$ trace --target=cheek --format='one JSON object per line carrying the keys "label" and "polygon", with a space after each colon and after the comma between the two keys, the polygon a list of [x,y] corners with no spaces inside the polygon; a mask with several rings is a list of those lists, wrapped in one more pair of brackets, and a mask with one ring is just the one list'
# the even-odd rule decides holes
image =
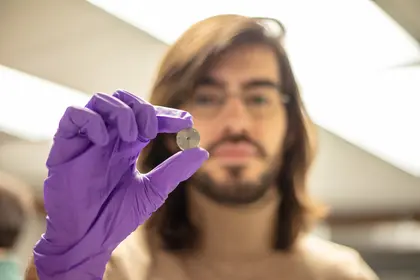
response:
{"label": "cheek", "polygon": [[271,121],[260,126],[260,131],[255,135],[260,135],[260,140],[259,138],[260,143],[264,146],[266,150],[269,155],[275,155],[279,153],[279,150],[282,146],[285,139],[287,128],[287,123],[283,117],[281,120],[275,121]]}

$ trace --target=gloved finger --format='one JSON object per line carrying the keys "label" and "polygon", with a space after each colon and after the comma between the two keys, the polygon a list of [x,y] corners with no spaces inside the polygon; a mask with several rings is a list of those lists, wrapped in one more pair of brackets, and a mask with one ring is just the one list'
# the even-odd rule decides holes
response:
{"label": "gloved finger", "polygon": [[60,121],[49,156],[47,160],[47,166],[50,167],[61,164],[68,161],[84,152],[92,143],[101,146],[108,144],[109,136],[104,122],[99,114],[87,108],[68,107]]}
{"label": "gloved finger", "polygon": [[[143,131],[147,130],[148,134],[146,138],[151,139],[155,138],[157,133],[176,133],[183,129],[193,127],[192,115],[185,111],[177,109],[159,106],[154,106],[137,96],[123,90],[119,90],[113,95],[120,99],[132,108],[135,114],[138,123],[143,123],[142,129]],[[154,110],[154,117],[152,117],[152,112],[150,106],[153,106]],[[154,121],[157,116],[157,129]],[[148,123],[143,120],[146,117],[148,118]],[[148,125],[147,129],[144,128]]]}
{"label": "gloved finger", "polygon": [[104,123],[100,115],[93,111],[87,108],[80,108],[72,106],[67,108],[67,109],[60,121],[55,137],[57,138],[70,139],[81,135],[85,136],[92,142],[97,145],[103,146],[107,144],[109,140],[109,136]]}
{"label": "gloved finger", "polygon": [[143,138],[145,140],[150,140],[155,138],[158,132],[158,119],[157,119],[154,106],[142,99],[126,91],[122,90],[118,90],[112,95],[117,98],[129,106],[133,111],[137,124],[139,137]]}
{"label": "gloved finger", "polygon": [[91,99],[86,106],[88,108],[98,113],[103,119],[106,125],[116,128],[122,140],[128,142],[132,142],[136,140],[138,135],[138,131],[137,126],[135,119],[134,114],[130,107],[120,100],[116,98],[106,94],[100,93],[96,93]]}
{"label": "gloved finger", "polygon": [[159,106],[155,106],[156,115],[158,120],[158,133],[176,133],[183,129],[190,128],[193,126],[193,122],[191,114],[187,112],[182,110],[165,107]]}
{"label": "gloved finger", "polygon": [[201,166],[204,162],[208,159],[209,155],[207,151],[201,148],[192,149],[181,151],[175,154],[145,175],[150,183],[150,187],[153,187],[160,196],[165,197],[181,182],[186,180],[192,176]]}

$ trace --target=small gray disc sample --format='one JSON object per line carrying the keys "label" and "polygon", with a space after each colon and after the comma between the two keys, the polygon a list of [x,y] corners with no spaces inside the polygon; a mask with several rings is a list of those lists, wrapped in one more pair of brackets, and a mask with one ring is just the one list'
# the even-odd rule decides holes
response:
{"label": "small gray disc sample", "polygon": [[182,130],[181,131],[177,133],[176,140],[178,146],[181,150],[185,150],[195,148],[199,146],[200,140],[200,136],[197,130],[193,128],[190,128]]}

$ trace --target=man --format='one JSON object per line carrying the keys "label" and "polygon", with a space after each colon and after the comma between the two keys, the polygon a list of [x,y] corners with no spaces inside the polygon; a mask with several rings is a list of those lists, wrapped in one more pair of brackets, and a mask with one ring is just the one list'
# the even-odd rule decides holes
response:
{"label": "man", "polygon": [[[355,251],[310,236],[308,232],[312,223],[322,216],[322,209],[313,202],[306,192],[305,181],[313,153],[308,133],[309,125],[287,57],[280,43],[281,36],[268,32],[261,20],[233,15],[223,15],[210,18],[194,25],[172,46],[162,62],[151,96],[151,104],[125,91],[117,91],[112,95],[96,94],[84,108],[69,108],[60,122],[48,160],[49,176],[45,182],[45,202],[48,215],[46,232],[34,249],[35,266],[29,268],[26,279],[33,279],[36,269],[41,280],[58,279],[101,279],[104,273],[106,279],[172,279],[245,279],[288,279],[299,280],[322,279],[378,279]],[[194,126],[201,134],[201,147],[178,152],[173,133],[193,126],[191,115],[194,116]],[[142,173],[137,172],[135,162],[139,154],[138,168]]]}

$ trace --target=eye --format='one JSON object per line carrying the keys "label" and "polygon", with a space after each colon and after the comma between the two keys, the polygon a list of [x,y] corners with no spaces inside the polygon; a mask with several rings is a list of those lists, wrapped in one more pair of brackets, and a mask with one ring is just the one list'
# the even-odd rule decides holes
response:
{"label": "eye", "polygon": [[221,101],[220,94],[219,94],[212,92],[198,92],[200,93],[196,93],[193,98],[193,102],[195,105],[204,106],[218,105]]}
{"label": "eye", "polygon": [[255,106],[260,106],[267,105],[271,103],[271,99],[266,94],[260,93],[252,93],[254,94],[249,94],[246,98],[246,103],[252,106],[257,105]]}

